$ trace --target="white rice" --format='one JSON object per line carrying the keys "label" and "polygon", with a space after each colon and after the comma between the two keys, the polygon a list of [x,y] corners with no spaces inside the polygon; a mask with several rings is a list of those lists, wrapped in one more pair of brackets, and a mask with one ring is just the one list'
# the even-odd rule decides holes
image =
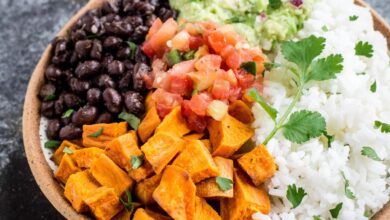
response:
{"label": "white rice", "polygon": [[[331,147],[327,149],[326,139],[322,138],[313,139],[306,143],[299,145],[287,141],[280,132],[268,143],[267,148],[274,157],[279,170],[267,185],[272,201],[272,210],[270,215],[271,219],[312,219],[316,215],[320,215],[324,219],[332,219],[329,210],[333,208],[339,203],[344,203],[337,219],[368,219],[364,216],[365,212],[376,213],[389,199],[389,185],[390,180],[387,176],[389,171],[390,147],[390,134],[384,134],[373,127],[375,119],[390,123],[390,73],[389,58],[386,39],[378,32],[374,31],[372,18],[368,10],[353,4],[353,0],[319,0],[314,6],[311,16],[305,23],[305,27],[298,35],[298,39],[307,37],[313,34],[327,38],[325,51],[322,56],[340,52],[344,58],[344,70],[339,74],[337,79],[313,84],[305,92],[295,110],[306,109],[320,112],[326,120],[328,133],[337,136]],[[266,77],[264,95],[279,112],[283,112],[291,101],[291,97],[294,93],[290,77],[283,68],[274,70]],[[256,129],[256,142],[261,143],[273,128],[273,123],[259,105],[255,105],[253,109],[256,119],[254,125]],[[299,206],[293,209],[286,197],[287,186],[293,183],[305,190],[307,194]],[[374,55],[371,59],[355,56],[355,44],[360,41],[367,41],[374,46]],[[371,146],[384,161],[378,162],[361,155],[362,146]],[[357,198],[353,200],[345,197],[343,173],[350,183],[350,188]],[[377,93],[371,93],[370,87],[375,80],[377,84]],[[285,62],[280,52],[275,58],[275,62],[280,63]],[[353,22],[348,19],[353,15],[359,16],[358,20]],[[264,219],[263,217],[254,215],[254,219]],[[325,33],[323,26],[330,30]]]}

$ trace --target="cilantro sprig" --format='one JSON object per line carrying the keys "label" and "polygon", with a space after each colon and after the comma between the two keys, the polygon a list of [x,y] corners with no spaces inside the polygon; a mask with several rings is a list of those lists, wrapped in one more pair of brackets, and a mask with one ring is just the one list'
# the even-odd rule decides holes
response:
{"label": "cilantro sprig", "polygon": [[132,169],[138,169],[143,163],[144,159],[143,155],[138,156],[136,155],[132,155],[131,158]]}
{"label": "cilantro sprig", "polygon": [[307,194],[304,189],[300,187],[298,189],[297,187],[294,183],[293,185],[289,185],[288,188],[286,195],[287,199],[289,200],[293,207],[294,208],[298,207],[301,203],[303,199]]}
{"label": "cilantro sprig", "polygon": [[329,210],[330,214],[331,214],[332,218],[336,218],[338,217],[341,210],[343,206],[343,203],[338,203],[334,208]]}
{"label": "cilantro sprig", "polygon": [[373,160],[378,161],[382,161],[382,160],[378,155],[374,149],[368,146],[364,146],[366,147],[363,147],[361,151],[361,155],[365,156]]}
{"label": "cilantro sprig", "polygon": [[355,54],[358,56],[364,56],[368,58],[371,58],[373,55],[374,50],[373,49],[373,45],[372,45],[368,42],[359,41],[355,46]]}
{"label": "cilantro sprig", "polygon": [[134,209],[133,201],[131,192],[127,190],[126,191],[127,201],[125,201],[121,198],[120,197],[120,201],[124,207],[128,212],[132,213]]}
{"label": "cilantro sprig", "polygon": [[221,191],[222,190],[224,192],[229,190],[233,188],[233,181],[230,179],[219,176],[216,177],[216,182],[218,185]]}
{"label": "cilantro sprig", "polygon": [[293,75],[293,79],[297,86],[297,91],[286,111],[276,121],[276,116],[277,112],[265,102],[263,98],[253,90],[248,90],[248,96],[257,101],[273,120],[275,124],[274,128],[266,138],[262,144],[266,145],[278,131],[282,129],[285,138],[295,143],[303,143],[313,138],[326,134],[326,121],[320,113],[306,110],[302,110],[297,112],[292,113],[307,86],[310,81],[323,81],[333,79],[343,70],[343,57],[339,54],[333,54],[326,57],[317,59],[324,50],[326,39],[321,37],[312,36],[298,41],[286,41],[281,44],[281,50],[285,59],[293,64],[289,69]]}
{"label": "cilantro sprig", "polygon": [[352,191],[351,192],[349,180],[346,178],[344,173],[342,173],[342,176],[344,180],[344,191],[347,198],[351,199],[355,199],[356,197]]}

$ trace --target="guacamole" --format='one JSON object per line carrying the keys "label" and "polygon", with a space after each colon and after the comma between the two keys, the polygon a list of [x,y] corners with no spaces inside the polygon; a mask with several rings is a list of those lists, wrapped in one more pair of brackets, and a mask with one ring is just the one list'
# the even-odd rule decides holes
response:
{"label": "guacamole", "polygon": [[[266,50],[270,50],[275,42],[283,41],[292,37],[296,34],[298,30],[302,28],[304,22],[307,18],[314,0],[305,0],[301,6],[293,5],[290,1],[268,0],[170,0],[171,6],[179,11],[179,19],[182,18],[192,22],[206,20],[215,22],[219,24],[229,24],[233,25],[238,33],[245,37],[253,45],[260,45]],[[279,3],[275,7],[275,1]]]}

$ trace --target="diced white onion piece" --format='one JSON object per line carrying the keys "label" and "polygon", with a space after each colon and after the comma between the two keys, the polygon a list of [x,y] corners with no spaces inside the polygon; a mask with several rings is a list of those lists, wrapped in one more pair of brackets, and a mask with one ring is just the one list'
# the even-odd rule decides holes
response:
{"label": "diced white onion piece", "polygon": [[214,120],[221,121],[223,117],[227,114],[228,110],[228,105],[221,101],[217,100],[213,100],[209,105],[207,111],[208,115],[212,117]]}

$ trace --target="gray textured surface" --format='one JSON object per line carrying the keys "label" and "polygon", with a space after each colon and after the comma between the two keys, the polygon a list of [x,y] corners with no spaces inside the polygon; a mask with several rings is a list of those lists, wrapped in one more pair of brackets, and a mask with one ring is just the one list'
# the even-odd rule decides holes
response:
{"label": "gray textured surface", "polygon": [[[0,219],[61,219],[61,217],[44,197],[38,188],[29,170],[23,149],[21,127],[22,106],[27,84],[31,73],[43,50],[63,25],[87,0],[0,0],[0,108]],[[368,0],[386,19],[390,22],[390,0]]]}

